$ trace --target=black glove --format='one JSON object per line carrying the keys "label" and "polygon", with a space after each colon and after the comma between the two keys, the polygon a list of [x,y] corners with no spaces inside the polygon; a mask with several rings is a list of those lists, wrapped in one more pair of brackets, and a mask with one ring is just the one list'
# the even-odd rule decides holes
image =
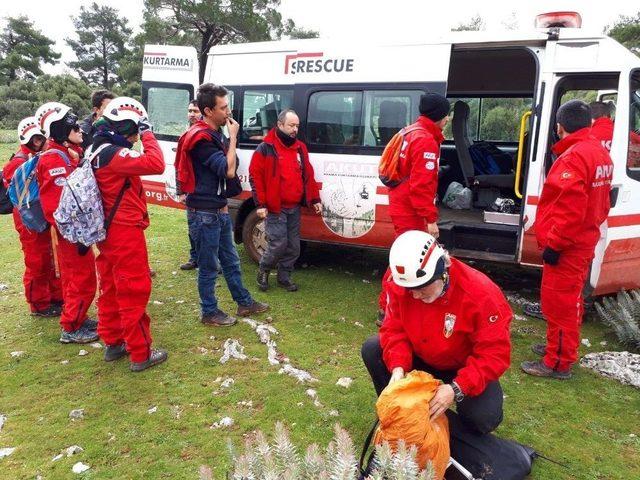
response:
{"label": "black glove", "polygon": [[152,131],[152,126],[148,118],[144,117],[139,120],[138,125],[138,132],[141,136],[145,131]]}
{"label": "black glove", "polygon": [[544,263],[551,265],[555,265],[558,263],[561,253],[550,248],[551,247],[546,247],[544,251],[542,256]]}

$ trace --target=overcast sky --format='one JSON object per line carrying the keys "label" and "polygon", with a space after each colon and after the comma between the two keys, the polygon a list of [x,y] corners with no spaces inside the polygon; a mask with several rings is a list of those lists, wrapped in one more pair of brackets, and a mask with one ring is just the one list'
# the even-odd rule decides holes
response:
{"label": "overcast sky", "polygon": [[[525,29],[531,28],[536,14],[549,11],[574,10],[582,14],[584,28],[600,32],[606,26],[611,24],[621,15],[633,15],[640,10],[640,5],[628,0],[540,0],[534,1],[472,0],[281,0],[281,11],[284,17],[292,18],[299,26],[319,31],[322,38],[344,39],[346,44],[364,37],[375,43],[391,43],[395,40],[414,39],[444,33],[461,23],[466,23],[473,15],[480,15],[487,23],[487,30],[504,29],[506,24]],[[62,62],[75,59],[73,53],[63,41],[74,31],[70,16],[78,14],[81,5],[91,5],[88,0],[25,0],[17,1],[1,0],[0,5],[0,17],[24,14],[30,17],[41,31],[57,42],[56,49],[63,54]],[[97,0],[97,4],[106,4],[116,8],[129,19],[129,25],[137,30],[142,20],[142,0]],[[45,68],[49,72],[59,72],[64,70],[64,65]]]}

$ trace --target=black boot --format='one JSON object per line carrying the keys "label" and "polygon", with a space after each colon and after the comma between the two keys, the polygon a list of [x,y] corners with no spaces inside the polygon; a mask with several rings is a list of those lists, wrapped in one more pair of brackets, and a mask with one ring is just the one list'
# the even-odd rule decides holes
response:
{"label": "black boot", "polygon": [[260,290],[264,292],[268,290],[269,286],[269,271],[267,270],[261,270],[261,268],[258,272],[257,277],[257,283]]}

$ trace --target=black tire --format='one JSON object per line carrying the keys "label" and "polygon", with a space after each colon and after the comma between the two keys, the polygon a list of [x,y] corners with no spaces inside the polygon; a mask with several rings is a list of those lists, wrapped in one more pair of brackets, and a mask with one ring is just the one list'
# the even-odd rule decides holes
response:
{"label": "black tire", "polygon": [[264,220],[258,217],[256,209],[254,209],[244,220],[242,228],[242,240],[245,250],[254,262],[259,263],[260,260],[266,248],[267,242]]}

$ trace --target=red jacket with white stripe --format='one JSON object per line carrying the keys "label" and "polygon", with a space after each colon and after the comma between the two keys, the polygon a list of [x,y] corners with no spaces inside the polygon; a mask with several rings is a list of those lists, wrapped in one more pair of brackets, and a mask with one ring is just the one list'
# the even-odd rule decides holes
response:
{"label": "red jacket with white stripe", "polygon": [[610,156],[598,139],[591,135],[589,128],[583,128],[562,139],[553,146],[553,151],[558,157],[548,173],[537,208],[535,227],[537,242],[541,249],[548,247],[557,251],[569,249],[592,256],[600,236],[600,226],[607,218],[610,207],[610,195],[613,166]]}
{"label": "red jacket with white stripe", "polygon": [[380,340],[383,351],[383,359],[389,371],[401,366],[406,372],[411,371],[414,354],[434,369],[446,371],[458,371],[455,380],[465,395],[476,396],[482,393],[488,383],[499,379],[509,366],[511,348],[509,328],[512,317],[512,311],[500,288],[485,275],[453,257],[449,272],[449,286],[446,294],[429,304],[413,298],[411,291],[397,285],[391,280],[385,284],[389,297],[385,320],[380,330]]}
{"label": "red jacket with white stripe", "polygon": [[400,154],[400,178],[408,178],[396,187],[389,189],[389,215],[394,216],[417,216],[424,217],[429,224],[438,221],[438,210],[435,204],[438,185],[438,170],[440,158],[440,147],[444,139],[441,129],[432,121],[425,116],[420,115],[414,125],[418,125],[422,127],[406,135],[404,144]]}

